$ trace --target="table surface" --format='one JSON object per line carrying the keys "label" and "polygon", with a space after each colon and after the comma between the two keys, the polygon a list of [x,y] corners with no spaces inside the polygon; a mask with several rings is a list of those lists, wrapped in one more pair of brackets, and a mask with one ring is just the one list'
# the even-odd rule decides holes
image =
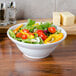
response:
{"label": "table surface", "polygon": [[76,36],[71,35],[66,38],[66,40],[61,43],[55,50],[55,51],[51,53],[49,57],[43,59],[37,60],[31,59],[24,56],[23,55],[18,49],[14,43],[9,40],[7,36],[5,35],[7,34],[0,34],[0,76],[76,76]]}

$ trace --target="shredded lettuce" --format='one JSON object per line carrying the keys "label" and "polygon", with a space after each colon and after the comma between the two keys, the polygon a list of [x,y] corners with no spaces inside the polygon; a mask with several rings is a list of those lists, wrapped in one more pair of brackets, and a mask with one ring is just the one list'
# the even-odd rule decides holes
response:
{"label": "shredded lettuce", "polygon": [[32,39],[25,39],[23,40],[22,41],[22,42],[27,43],[32,43],[31,40]]}
{"label": "shredded lettuce", "polygon": [[[38,37],[34,39],[25,39],[23,40],[22,38],[22,42],[26,43],[37,44],[43,44],[43,40],[39,37]],[[39,39],[39,40],[38,41],[38,39]]]}
{"label": "shredded lettuce", "polygon": [[38,34],[36,33],[34,33],[35,37],[38,37]]}
{"label": "shredded lettuce", "polygon": [[40,41],[39,44],[43,44],[43,41],[41,37],[39,37]]}
{"label": "shredded lettuce", "polygon": [[9,30],[9,33],[12,38],[16,38],[16,37],[15,33],[11,30]]}
{"label": "shredded lettuce", "polygon": [[61,30],[59,29],[54,33],[57,34],[61,33]]}
{"label": "shredded lettuce", "polygon": [[21,42],[22,42],[22,39],[20,38],[14,38],[17,40]]}
{"label": "shredded lettuce", "polygon": [[34,21],[30,19],[29,18],[26,26],[30,26],[36,23],[34,22],[36,21]]}

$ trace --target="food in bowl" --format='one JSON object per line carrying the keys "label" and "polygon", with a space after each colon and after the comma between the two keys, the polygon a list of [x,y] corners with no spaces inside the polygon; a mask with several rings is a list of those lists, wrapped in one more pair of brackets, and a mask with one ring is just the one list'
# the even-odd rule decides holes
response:
{"label": "food in bowl", "polygon": [[43,21],[42,23],[33,21],[34,20],[29,19],[28,22],[29,23],[21,23],[13,26],[8,29],[7,34],[10,40],[11,40],[15,43],[18,48],[23,54],[23,55],[28,57],[37,59],[44,58],[51,54],[58,45],[65,39],[67,35],[66,31],[62,28],[54,25],[52,23],[46,22],[44,23]]}
{"label": "food in bowl", "polygon": [[61,29],[58,29],[57,26],[53,25],[53,23],[46,22],[42,23],[44,22],[38,23],[37,23],[34,21],[30,19],[28,19],[28,21],[26,25],[24,24],[19,25],[19,26],[14,29],[9,30],[9,35],[14,39],[20,42],[22,42],[32,44],[47,44],[56,42],[60,40],[64,37],[63,32],[62,34]]}

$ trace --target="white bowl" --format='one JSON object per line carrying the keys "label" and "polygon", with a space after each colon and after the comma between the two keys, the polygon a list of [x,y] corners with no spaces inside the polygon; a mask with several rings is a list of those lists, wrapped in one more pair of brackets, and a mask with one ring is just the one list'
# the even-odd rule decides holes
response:
{"label": "white bowl", "polygon": [[[63,28],[57,26],[57,29],[61,29],[61,31],[64,35],[64,36],[61,40],[54,43],[46,44],[32,44],[20,42],[16,40],[13,39],[9,34],[9,30],[12,30],[18,27],[20,24],[18,24],[16,25],[15,25],[9,28],[7,32],[7,34],[10,40],[12,40],[17,46],[22,53],[26,56],[32,58],[36,58],[37,59],[46,57],[52,53],[50,52],[53,52],[55,48],[56,48],[59,43],[60,43],[66,38],[67,34],[64,30]],[[25,24],[25,25],[28,23],[21,23],[21,24]],[[38,21],[38,23],[39,23],[39,22]]]}

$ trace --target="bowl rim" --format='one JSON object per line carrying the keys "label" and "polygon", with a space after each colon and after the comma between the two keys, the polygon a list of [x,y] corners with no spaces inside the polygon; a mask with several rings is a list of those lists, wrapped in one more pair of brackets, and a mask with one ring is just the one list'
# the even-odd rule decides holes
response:
{"label": "bowl rim", "polygon": [[[67,37],[67,33],[66,32],[63,28],[56,25],[55,26],[60,29],[64,31],[64,37],[60,40],[56,42],[52,43],[44,44],[32,44],[28,43],[20,42],[12,38],[9,34],[9,30],[13,28],[14,27],[18,26],[22,24],[27,24],[27,22],[23,22],[25,23],[21,23],[11,26],[7,31],[7,35],[9,38],[11,40],[15,43],[22,45],[25,45],[34,46],[32,45],[37,46],[42,46],[53,45],[57,44],[61,42]],[[35,23],[39,23],[41,22],[37,22]]]}

